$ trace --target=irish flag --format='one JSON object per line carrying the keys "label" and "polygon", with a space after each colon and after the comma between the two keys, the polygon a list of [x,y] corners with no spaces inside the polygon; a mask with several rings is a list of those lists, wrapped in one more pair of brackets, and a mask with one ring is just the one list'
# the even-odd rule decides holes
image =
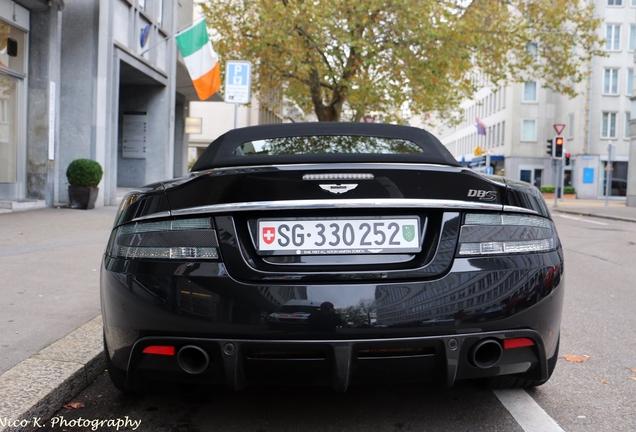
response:
{"label": "irish flag", "polygon": [[191,78],[200,100],[206,100],[220,89],[220,68],[218,56],[213,49],[208,36],[205,20],[201,20],[179,34],[175,38],[180,51],[182,55]]}

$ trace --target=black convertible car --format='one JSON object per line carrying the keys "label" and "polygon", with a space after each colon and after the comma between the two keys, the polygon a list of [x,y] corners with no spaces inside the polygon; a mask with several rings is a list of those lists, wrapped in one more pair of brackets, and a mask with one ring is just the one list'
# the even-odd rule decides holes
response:
{"label": "black convertible car", "polygon": [[438,381],[448,386],[461,379],[474,379],[495,388],[538,386],[550,378],[557,360],[564,289],[562,248],[546,204],[535,186],[501,177],[480,175],[459,165],[436,138],[422,129],[390,125],[355,123],[312,123],[249,127],[228,132],[209,145],[188,176],[139,188],[123,198],[103,260],[101,286],[105,351],[110,377],[119,390],[134,390],[155,379],[227,385],[234,390],[261,384],[327,385],[341,391],[360,383]]}

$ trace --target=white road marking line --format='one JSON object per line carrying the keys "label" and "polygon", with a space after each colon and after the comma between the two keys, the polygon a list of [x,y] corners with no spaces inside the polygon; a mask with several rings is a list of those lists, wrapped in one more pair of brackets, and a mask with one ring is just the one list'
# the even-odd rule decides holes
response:
{"label": "white road marking line", "polygon": [[567,219],[581,221],[594,224],[601,225],[610,225],[607,223],[595,221],[588,219],[571,216],[564,215],[562,214],[558,214],[559,217]]}
{"label": "white road marking line", "polygon": [[523,389],[512,389],[508,390],[492,390],[503,405],[512,415],[522,429],[526,432],[564,432],[562,428],[537,404],[532,397],[527,394]]}

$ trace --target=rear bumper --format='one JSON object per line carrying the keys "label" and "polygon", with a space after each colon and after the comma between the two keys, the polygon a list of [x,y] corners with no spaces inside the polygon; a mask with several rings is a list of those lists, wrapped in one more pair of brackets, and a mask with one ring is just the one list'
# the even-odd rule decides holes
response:
{"label": "rear bumper", "polygon": [[[247,386],[265,384],[281,384],[333,386],[337,391],[345,391],[349,385],[376,383],[415,382],[428,382],[435,381],[451,386],[456,380],[523,373],[526,378],[537,380],[548,379],[545,348],[541,337],[537,332],[529,330],[511,330],[509,331],[410,338],[357,340],[260,340],[148,337],[138,340],[133,348],[128,367],[128,385],[134,388],[139,382],[153,379],[187,381],[212,384],[226,384],[231,390],[239,390]],[[481,358],[487,365],[475,361],[475,347],[479,342],[495,343],[514,338],[527,338],[535,342],[535,346],[503,350],[492,359]],[[207,353],[208,361],[204,364],[200,373],[185,372],[176,354],[183,348],[197,347]],[[158,356],[143,354],[144,347],[157,346],[176,346],[175,356]]]}
{"label": "rear bumper", "polygon": [[[128,371],[129,384],[134,387],[138,381],[157,378],[223,384],[235,390],[252,384],[281,383],[331,385],[341,392],[353,384],[409,381],[439,381],[450,386],[455,380],[521,373],[527,379],[540,380],[547,378],[547,359],[553,356],[558,340],[564,291],[562,252],[499,258],[455,259],[453,266],[443,277],[429,281],[324,285],[262,284],[245,284],[229,277],[222,263],[143,263],[106,258],[102,272],[101,293],[105,335],[110,357],[117,368]],[[267,325],[268,316],[288,299],[308,299],[316,301],[331,301],[340,312],[372,298],[376,309],[361,322],[344,321],[333,329],[304,327],[296,323],[289,328]],[[184,372],[176,357],[141,354],[148,345],[171,345],[177,352],[185,346],[194,345],[209,356],[209,363],[203,372],[195,374]],[[502,341],[511,338],[530,338],[535,346],[504,350],[496,363],[488,367],[477,367],[471,359],[471,351],[478,342],[486,340]]]}

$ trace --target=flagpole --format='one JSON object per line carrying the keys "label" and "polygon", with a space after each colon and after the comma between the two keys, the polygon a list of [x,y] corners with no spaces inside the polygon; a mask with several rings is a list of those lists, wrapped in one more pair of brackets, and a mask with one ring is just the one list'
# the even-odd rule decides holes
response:
{"label": "flagpole", "polygon": [[155,48],[172,37],[176,36],[188,28],[192,26],[196,23],[201,20],[205,20],[205,17],[200,17],[196,19],[195,19],[179,29],[178,31],[171,35],[167,36],[160,41],[145,50],[141,53],[140,52],[139,56],[142,56],[150,50]]}

